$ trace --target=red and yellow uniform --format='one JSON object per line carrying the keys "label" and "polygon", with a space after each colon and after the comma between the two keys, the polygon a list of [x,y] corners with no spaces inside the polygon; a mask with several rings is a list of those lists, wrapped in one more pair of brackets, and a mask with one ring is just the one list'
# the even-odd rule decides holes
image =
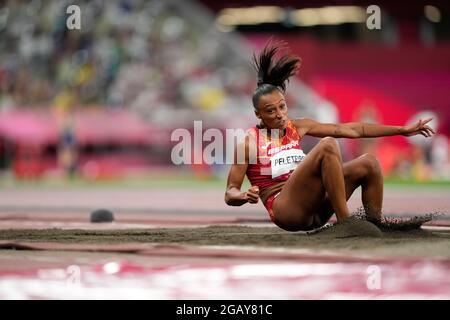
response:
{"label": "red and yellow uniform", "polygon": [[274,199],[278,196],[283,186],[290,175],[300,162],[304,159],[305,155],[300,146],[300,142],[301,138],[292,122],[289,119],[284,136],[280,138],[274,134],[268,135],[266,129],[259,129],[256,127],[249,129],[249,133],[254,136],[257,146],[257,152],[256,159],[249,159],[249,163],[246,174],[252,186],[255,185],[259,187],[259,192],[261,200],[268,211],[272,221],[274,220],[272,207]]}

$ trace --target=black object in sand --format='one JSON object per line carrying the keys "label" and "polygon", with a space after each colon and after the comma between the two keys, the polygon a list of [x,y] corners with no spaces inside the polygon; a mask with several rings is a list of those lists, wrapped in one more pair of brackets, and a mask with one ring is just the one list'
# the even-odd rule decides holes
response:
{"label": "black object in sand", "polygon": [[105,209],[101,209],[91,212],[90,217],[90,221],[93,223],[99,223],[112,222],[114,221],[114,217],[113,213],[109,210]]}

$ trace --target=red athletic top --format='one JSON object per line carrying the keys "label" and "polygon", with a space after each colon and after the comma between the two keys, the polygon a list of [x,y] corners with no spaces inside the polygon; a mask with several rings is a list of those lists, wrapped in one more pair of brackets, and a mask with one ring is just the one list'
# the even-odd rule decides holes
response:
{"label": "red athletic top", "polygon": [[251,185],[259,186],[260,196],[265,206],[268,197],[276,192],[280,191],[285,182],[296,167],[306,156],[303,152],[300,146],[301,138],[292,122],[289,119],[285,134],[281,139],[273,134],[270,136],[267,135],[267,129],[259,129],[255,126],[247,131],[256,138],[257,148],[257,154],[256,159],[252,159],[250,154],[249,164],[246,173]]}

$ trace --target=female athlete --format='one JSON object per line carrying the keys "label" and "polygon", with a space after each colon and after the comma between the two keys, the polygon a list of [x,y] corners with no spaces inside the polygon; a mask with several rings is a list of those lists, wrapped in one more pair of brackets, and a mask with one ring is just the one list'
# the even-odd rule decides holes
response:
{"label": "female athlete", "polygon": [[[236,146],[234,162],[230,169],[224,201],[230,206],[239,206],[247,203],[256,204],[260,198],[268,211],[271,219],[277,226],[288,231],[310,230],[323,226],[335,213],[338,221],[342,221],[350,216],[347,202],[355,189],[362,186],[362,203],[369,219],[381,220],[383,195],[383,178],[378,161],[372,154],[365,154],[351,161],[343,163],[341,153],[336,138],[372,138],[397,135],[410,136],[420,134],[428,138],[436,132],[426,124],[433,119],[421,120],[414,124],[405,126],[391,126],[356,122],[338,124],[320,123],[308,118],[290,119],[285,98],[286,83],[296,72],[300,65],[300,57],[284,53],[279,59],[275,57],[282,47],[279,43],[269,43],[253,61],[257,72],[257,87],[253,94],[252,100],[255,114],[261,123],[247,131],[245,139]],[[323,138],[306,156],[301,149],[301,139],[307,135]],[[245,174],[252,185],[247,191],[240,191]],[[245,154],[242,159],[238,159],[239,150],[244,150]]]}

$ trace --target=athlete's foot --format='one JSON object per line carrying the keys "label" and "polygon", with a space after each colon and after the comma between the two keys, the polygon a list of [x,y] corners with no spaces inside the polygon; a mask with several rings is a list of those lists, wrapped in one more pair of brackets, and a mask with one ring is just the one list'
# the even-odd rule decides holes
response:
{"label": "athlete's foot", "polygon": [[380,213],[375,212],[367,207],[360,207],[357,211],[354,217],[368,221],[375,225],[382,230],[387,231],[404,231],[415,230],[420,229],[423,224],[432,220],[437,214],[429,214],[422,216],[417,216],[405,218],[386,218]]}
{"label": "athlete's foot", "polygon": [[382,220],[382,216],[381,209],[379,210],[374,209],[368,206],[364,206],[363,209],[364,207],[363,211],[367,220],[373,223],[380,223]]}
{"label": "athlete's foot", "polygon": [[382,220],[381,216],[366,215],[365,218],[368,221],[378,226],[382,224]]}

